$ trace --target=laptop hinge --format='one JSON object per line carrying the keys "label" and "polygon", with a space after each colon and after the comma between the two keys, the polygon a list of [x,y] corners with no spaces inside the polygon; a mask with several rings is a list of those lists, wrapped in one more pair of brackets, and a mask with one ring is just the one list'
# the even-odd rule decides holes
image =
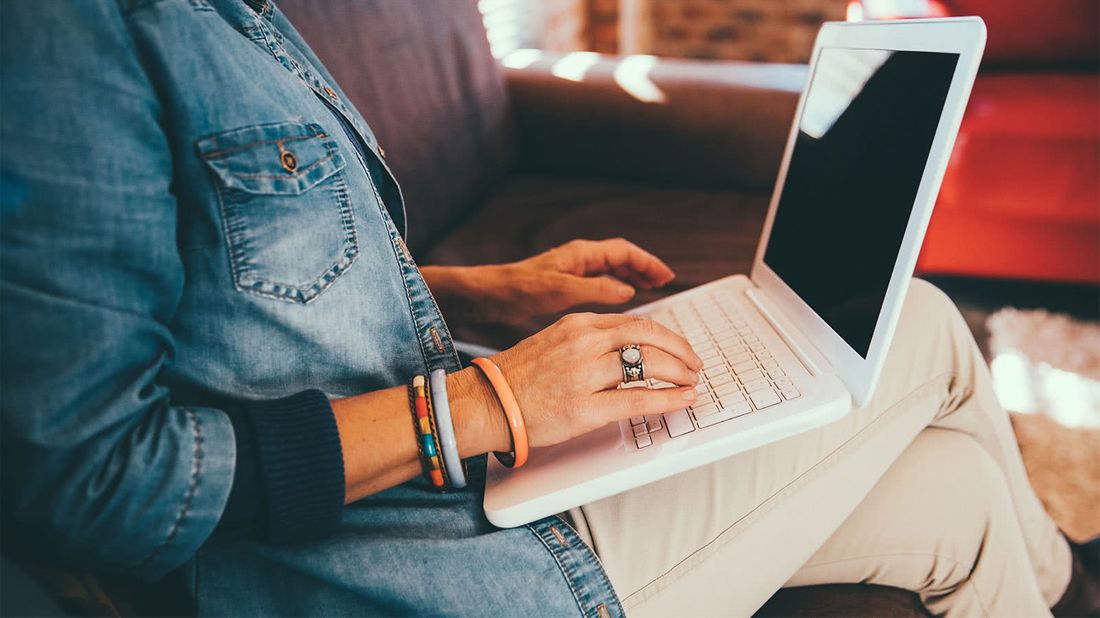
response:
{"label": "laptop hinge", "polygon": [[794,353],[798,359],[812,376],[823,376],[825,372],[820,369],[818,365],[784,326],[775,314],[775,312],[764,299],[762,294],[756,288],[749,288],[745,290],[745,294],[761,314]]}

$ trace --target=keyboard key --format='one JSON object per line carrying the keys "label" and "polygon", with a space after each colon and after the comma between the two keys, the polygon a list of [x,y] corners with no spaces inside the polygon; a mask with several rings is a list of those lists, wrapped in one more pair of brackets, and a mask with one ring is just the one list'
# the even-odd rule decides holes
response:
{"label": "keyboard key", "polygon": [[711,415],[699,420],[700,427],[709,427],[721,422],[733,419],[751,412],[751,408],[746,401],[731,408],[725,409],[720,413]]}
{"label": "keyboard key", "polygon": [[725,408],[725,412],[734,416],[741,416],[752,411],[752,408],[747,401],[742,401],[744,402],[737,403]]}
{"label": "keyboard key", "polygon": [[759,352],[764,350],[764,346],[761,342],[757,341],[748,345],[749,349],[754,352]]}
{"label": "keyboard key", "polygon": [[686,332],[680,331],[680,333],[696,351],[711,344],[711,340],[705,332]]}
{"label": "keyboard key", "polygon": [[765,349],[763,350],[759,350],[755,351],[755,356],[763,362],[766,359],[772,359],[772,354]]}
{"label": "keyboard key", "polygon": [[746,401],[745,396],[740,391],[736,391],[719,397],[719,400],[723,408],[729,408],[736,404],[738,404]]}
{"label": "keyboard key", "polygon": [[764,378],[764,375],[759,369],[754,369],[749,370],[736,373],[738,378],[743,384],[746,383]]}
{"label": "keyboard key", "polygon": [[[720,350],[723,354],[731,363],[736,362],[743,362],[746,360],[752,360],[751,353],[743,345],[739,344],[737,346],[727,349],[724,348]],[[738,359],[735,361],[732,359]]]}
{"label": "keyboard key", "polygon": [[706,416],[719,412],[720,408],[714,403],[708,403],[701,405],[696,405],[691,408],[696,419],[700,419]]}
{"label": "keyboard key", "polygon": [[645,422],[645,418],[642,416],[635,416],[630,418],[630,423],[632,426],[643,425]]}
{"label": "keyboard key", "polygon": [[660,417],[655,417],[650,419],[647,425],[648,431],[650,433],[654,433],[660,431],[662,425],[661,424]]}
{"label": "keyboard key", "polygon": [[713,359],[720,359],[719,351],[715,348],[711,347],[707,347],[702,349],[696,349],[696,354],[706,363]]}
{"label": "keyboard key", "polygon": [[745,348],[744,351],[735,355],[727,357],[728,362],[732,365],[747,362],[751,362],[755,363],[752,353]]}
{"label": "keyboard key", "polygon": [[721,399],[730,394],[735,393],[740,393],[740,389],[737,384],[732,382],[719,387],[714,389],[714,393]]}
{"label": "keyboard key", "polygon": [[648,435],[636,436],[635,439],[638,448],[644,448],[652,445],[652,438]]}
{"label": "keyboard key", "polygon": [[710,392],[708,386],[704,383],[698,383],[694,388],[697,396],[701,396],[706,394]]}
{"label": "keyboard key", "polygon": [[801,395],[798,390],[792,387],[792,388],[783,389],[782,392],[783,397],[788,400],[797,398]]}
{"label": "keyboard key", "polygon": [[767,358],[763,360],[762,359],[761,364],[765,369],[769,369],[774,368],[779,366],[778,362],[773,358]]}
{"label": "keyboard key", "polygon": [[673,438],[681,436],[694,431],[695,427],[690,418],[686,410],[679,410],[679,411],[668,413],[664,415],[669,434]]}
{"label": "keyboard key", "polygon": [[774,379],[775,387],[781,390],[789,387],[793,387],[793,382],[787,376],[782,378]]}
{"label": "keyboard key", "polygon": [[778,394],[771,390],[763,390],[749,394],[754,406],[758,409],[763,409],[776,404],[782,400]]}
{"label": "keyboard key", "polygon": [[752,361],[742,361],[744,362],[737,363],[732,366],[732,371],[736,374],[755,369],[757,365]]}
{"label": "keyboard key", "polygon": [[697,406],[705,404],[711,403],[715,400],[711,394],[706,394],[704,395],[697,396],[696,400],[693,406]]}
{"label": "keyboard key", "polygon": [[772,388],[770,383],[767,379],[762,378],[744,383],[745,390],[751,394],[757,391],[765,390],[765,389],[770,391]]}
{"label": "keyboard key", "polygon": [[704,367],[704,371],[707,371],[715,369],[721,368],[725,371],[725,361],[720,357],[716,357],[705,362]]}
{"label": "keyboard key", "polygon": [[732,341],[735,342],[739,340],[735,330],[727,326],[722,326],[714,330],[716,331],[712,333],[713,339],[719,343]]}
{"label": "keyboard key", "polygon": [[647,430],[645,425],[638,425],[633,427],[633,433],[635,437],[641,436],[646,434]]}
{"label": "keyboard key", "polygon": [[733,381],[733,376],[727,372],[712,376],[708,376],[708,378],[712,387],[715,388]]}
{"label": "keyboard key", "polygon": [[778,379],[786,376],[785,371],[779,367],[775,367],[768,370],[769,377],[773,379]]}

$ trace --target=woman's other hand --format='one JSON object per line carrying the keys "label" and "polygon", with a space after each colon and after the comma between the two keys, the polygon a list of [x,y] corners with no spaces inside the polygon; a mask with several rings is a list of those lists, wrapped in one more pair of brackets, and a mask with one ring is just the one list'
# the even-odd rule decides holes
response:
{"label": "woman's other hand", "polygon": [[[554,445],[629,416],[666,413],[689,406],[695,399],[694,387],[703,364],[684,338],[654,321],[641,317],[612,314],[577,313],[568,315],[545,329],[491,358],[501,369],[516,397],[526,425],[531,447]],[[646,377],[668,382],[676,386],[659,389],[634,388],[617,389],[623,378],[619,349],[628,344],[639,344],[643,357]],[[479,401],[493,401],[489,411],[495,450],[509,450],[509,434],[501,411],[490,393],[488,384],[472,368],[451,376],[461,382],[478,381],[478,385],[468,383],[458,388],[460,392],[472,387],[483,391]],[[484,424],[476,431],[487,431]]]}
{"label": "woman's other hand", "polygon": [[620,305],[632,299],[638,289],[649,289],[666,285],[676,276],[662,260],[624,239],[575,240],[522,261],[505,264],[463,268],[427,267],[423,269],[424,275],[442,305],[445,314],[460,321],[522,323],[533,317],[558,313],[580,305]]}

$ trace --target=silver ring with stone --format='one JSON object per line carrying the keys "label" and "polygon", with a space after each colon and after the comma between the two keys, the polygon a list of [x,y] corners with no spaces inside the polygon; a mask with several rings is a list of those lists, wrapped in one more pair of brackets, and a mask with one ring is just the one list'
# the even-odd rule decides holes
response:
{"label": "silver ring with stone", "polygon": [[645,380],[645,373],[644,362],[639,345],[631,344],[620,348],[619,353],[622,366],[623,378],[623,383],[629,383],[643,381]]}

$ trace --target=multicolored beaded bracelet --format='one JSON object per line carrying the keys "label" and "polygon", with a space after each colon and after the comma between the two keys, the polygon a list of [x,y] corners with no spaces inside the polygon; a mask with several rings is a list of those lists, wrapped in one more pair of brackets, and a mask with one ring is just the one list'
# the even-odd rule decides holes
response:
{"label": "multicolored beaded bracelet", "polygon": [[426,378],[422,375],[418,375],[413,378],[411,386],[417,436],[418,449],[426,475],[434,487],[441,488],[446,486],[443,469],[429,407],[429,396],[426,384]]}

